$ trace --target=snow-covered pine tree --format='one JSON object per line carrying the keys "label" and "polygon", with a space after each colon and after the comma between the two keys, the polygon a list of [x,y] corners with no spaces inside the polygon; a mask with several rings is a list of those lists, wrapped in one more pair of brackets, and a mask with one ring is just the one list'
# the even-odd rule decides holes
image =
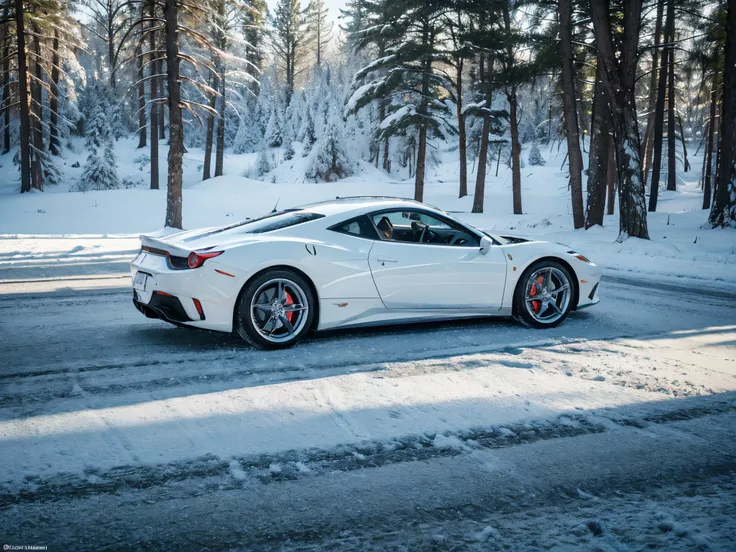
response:
{"label": "snow-covered pine tree", "polygon": [[118,188],[120,183],[117,173],[117,163],[113,147],[113,136],[109,120],[109,103],[104,100],[104,96],[100,95],[98,103],[94,105],[90,111],[86,126],[86,146],[90,153],[85,163],[82,174],[76,186],[76,190],[81,191],[113,189]]}
{"label": "snow-covered pine tree", "polygon": [[286,149],[284,153],[283,159],[286,161],[289,161],[293,159],[295,155],[295,149],[294,151],[293,141],[289,141]]}
{"label": "snow-covered pine tree", "polygon": [[264,135],[264,145],[267,147],[278,147],[282,145],[283,141],[283,136],[281,116],[277,106],[273,106],[268,121]]}
{"label": "snow-covered pine tree", "polygon": [[304,109],[303,98],[303,92],[294,93],[290,102],[285,111],[282,131],[283,141],[288,143],[295,140],[300,126]]}
{"label": "snow-covered pine tree", "polygon": [[263,139],[258,122],[253,120],[249,112],[245,112],[239,122],[237,132],[233,140],[233,153],[237,154],[252,153],[256,151]]}
{"label": "snow-covered pine tree", "polygon": [[340,28],[345,32],[349,40],[354,44],[360,40],[360,34],[369,24],[367,17],[367,13],[369,9],[370,0],[346,0],[344,9],[339,9],[340,13],[339,18],[344,21]]}
{"label": "snow-covered pine tree", "polygon": [[344,121],[336,109],[332,111],[322,136],[316,144],[305,173],[308,179],[316,181],[333,182],[345,178],[353,173],[354,168],[345,148],[345,140],[343,132]]}
{"label": "snow-covered pine tree", "polygon": [[262,149],[258,154],[256,161],[256,165],[254,171],[256,178],[261,178],[268,173],[271,169],[271,163],[270,154],[268,149]]}
{"label": "snow-covered pine tree", "polygon": [[404,134],[413,129],[419,130],[416,152],[415,189],[414,198],[419,201],[423,199],[428,139],[436,138],[445,139],[447,135],[456,133],[451,121],[451,113],[448,105],[439,99],[450,95],[448,79],[434,65],[446,59],[447,53],[439,41],[443,10],[436,4],[420,0],[404,0],[391,3],[390,26],[401,39],[398,46],[386,49],[386,55],[375,60],[356,74],[356,90],[347,102],[346,115],[377,101],[400,98],[400,103],[392,103],[385,118],[381,121],[378,134],[382,140],[392,136]]}
{"label": "snow-covered pine tree", "polygon": [[536,142],[533,142],[530,151],[528,155],[528,162],[530,166],[545,166],[545,161],[542,156],[538,146]]}
{"label": "snow-covered pine tree", "polygon": [[[380,0],[375,1],[357,0],[347,6],[352,12],[349,39],[360,58],[362,68],[369,59],[383,59],[390,49],[398,47],[403,39],[403,27],[392,24],[397,16],[397,7],[393,0]],[[378,167],[382,157],[381,167],[388,172],[391,164],[390,137],[380,140],[379,125],[386,117],[390,100],[386,98],[372,102],[371,109],[362,111],[367,114],[368,130],[373,134],[369,149],[369,159]],[[378,69],[378,74],[383,74],[389,69]]]}
{"label": "snow-covered pine tree", "polygon": [[317,140],[315,129],[314,120],[311,111],[308,107],[305,113],[303,127],[304,129],[301,141],[302,141],[304,146],[302,155],[305,157],[310,153]]}

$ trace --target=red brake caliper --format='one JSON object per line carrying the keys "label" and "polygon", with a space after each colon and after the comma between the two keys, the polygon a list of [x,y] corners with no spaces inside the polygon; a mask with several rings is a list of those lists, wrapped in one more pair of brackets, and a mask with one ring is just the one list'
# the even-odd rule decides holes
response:
{"label": "red brake caliper", "polygon": [[[537,295],[537,283],[541,287],[544,280],[544,276],[539,276],[536,282],[532,284],[532,286],[529,294],[532,298]],[[541,308],[541,301],[532,301],[532,305],[534,312],[538,314]]]}
{"label": "red brake caliper", "polygon": [[[290,305],[294,304],[294,301],[292,296],[289,292],[285,290],[286,296],[286,300],[284,304],[286,305]],[[292,311],[293,312],[287,312],[286,314],[286,318],[290,321],[288,322],[293,322],[293,319],[296,313]]]}

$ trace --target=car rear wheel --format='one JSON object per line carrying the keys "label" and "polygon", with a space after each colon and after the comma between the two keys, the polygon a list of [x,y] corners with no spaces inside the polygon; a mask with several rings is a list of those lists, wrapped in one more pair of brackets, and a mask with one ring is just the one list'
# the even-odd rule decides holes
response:
{"label": "car rear wheel", "polygon": [[314,296],[308,283],[298,274],[289,270],[271,270],[249,282],[241,295],[236,316],[236,328],[240,336],[252,345],[262,348],[275,349],[290,347],[297,343],[310,329],[314,315]]}
{"label": "car rear wheel", "polygon": [[514,314],[517,319],[530,326],[537,328],[545,328],[557,326],[567,317],[573,305],[575,280],[571,276],[568,270],[561,264],[552,260],[544,260],[533,264],[522,275],[516,287],[514,299]]}

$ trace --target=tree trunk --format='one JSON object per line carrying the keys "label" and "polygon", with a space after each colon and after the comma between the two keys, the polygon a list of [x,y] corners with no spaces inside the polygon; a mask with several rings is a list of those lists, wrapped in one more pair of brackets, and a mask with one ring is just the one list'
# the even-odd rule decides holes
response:
{"label": "tree trunk", "polygon": [[294,40],[290,35],[287,39],[285,63],[286,69],[286,105],[290,104],[294,89],[294,76],[295,71],[294,62],[294,57],[295,53],[293,44]]}
{"label": "tree trunk", "polygon": [[222,176],[223,172],[225,139],[225,112],[226,108],[225,95],[225,70],[224,63],[221,62],[218,70],[220,74],[219,81],[219,90],[220,94],[219,101],[220,106],[219,113],[219,117],[217,121],[217,136],[216,145],[215,168],[215,176]]}
{"label": "tree trunk", "polygon": [[385,138],[383,145],[383,162],[382,167],[385,172],[390,172],[391,168],[390,155],[390,147],[389,138]]}
{"label": "tree trunk", "polygon": [[643,181],[646,186],[647,177],[649,168],[651,165],[653,150],[653,127],[656,102],[658,97],[657,93],[659,58],[659,51],[661,40],[664,6],[664,0],[657,0],[657,17],[655,26],[654,47],[652,55],[652,69],[650,77],[650,84],[647,110],[648,108],[647,124],[645,133],[644,150],[644,160]]}
{"label": "tree trunk", "polygon": [[642,9],[642,0],[630,0],[624,3],[622,49],[618,57],[614,45],[614,39],[609,19],[607,0],[591,0],[590,7],[599,58],[604,70],[604,81],[613,104],[612,114],[616,155],[619,202],[619,242],[629,237],[648,238],[646,202],[642,177],[641,153],[635,104],[635,91],[637,55]]}
{"label": "tree trunk", "polygon": [[321,36],[321,15],[320,11],[322,6],[318,6],[316,31],[316,64],[318,68],[321,67],[322,52],[321,51],[322,47]]}
{"label": "tree trunk", "polygon": [[19,108],[20,130],[20,140],[19,147],[21,162],[21,193],[31,191],[30,128],[29,97],[28,92],[28,73],[23,10],[23,0],[15,0],[15,18],[16,22],[19,95],[20,104]]}
{"label": "tree trunk", "polygon": [[167,208],[165,226],[182,229],[182,183],[183,131],[181,105],[179,63],[178,18],[176,0],[165,0],[164,7],[164,13],[166,33],[166,58],[168,93],[169,119],[169,141],[170,145],[168,159]]}
{"label": "tree trunk", "polygon": [[[574,229],[582,228],[585,224],[582,190],[582,157],[580,147],[580,139],[576,105],[574,65],[572,43],[572,0],[559,0],[559,13],[562,61],[563,110],[566,130],[569,160],[571,197]],[[521,209],[521,203],[519,198],[519,212]]]}
{"label": "tree trunk", "polygon": [[[151,189],[159,189],[159,139],[158,120],[157,84],[155,75],[159,75],[160,63],[154,60],[159,56],[156,50],[156,33],[149,30],[150,68],[152,78],[149,83],[150,109],[150,147],[151,169]],[[151,0],[149,6],[149,15],[152,20],[155,16],[155,3]],[[149,25],[153,27],[154,21]]]}
{"label": "tree trunk", "polygon": [[33,115],[33,146],[34,150],[32,156],[31,175],[32,187],[43,192],[43,175],[41,155],[44,149],[43,138],[43,129],[42,82],[43,76],[40,61],[41,56],[39,39],[40,29],[33,23],[33,32],[35,36],[33,40],[35,57],[33,62],[35,78],[30,80],[31,96],[31,112]]}
{"label": "tree trunk", "polygon": [[[512,167],[512,185],[513,207],[514,214],[522,214],[521,187],[520,160],[520,152],[521,148],[518,138],[517,99],[517,94],[516,85],[512,85],[506,88],[506,94],[510,109],[510,129],[511,145]],[[502,8],[505,32],[509,37],[512,35],[510,11],[509,10],[509,2],[504,0]],[[514,56],[513,47],[510,40],[506,49],[507,66],[507,70],[513,70],[514,64]]]}
{"label": "tree trunk", "polygon": [[719,157],[713,201],[709,222],[714,227],[736,227],[736,35],[736,1],[730,0],[728,4],[727,26],[725,54],[720,122],[721,126],[720,134]]}
{"label": "tree trunk", "polygon": [[58,30],[54,29],[51,76],[49,95],[49,107],[50,111],[49,120],[49,131],[50,137],[49,150],[51,154],[57,156],[61,154],[61,147],[58,130],[58,111],[59,107],[58,88],[59,77],[60,73],[59,68],[59,39]]}
{"label": "tree trunk", "polygon": [[703,209],[709,209],[711,205],[711,195],[713,155],[715,127],[716,125],[716,111],[718,95],[717,85],[719,80],[714,76],[713,88],[711,94],[710,119],[708,125],[708,140],[705,155],[704,188]]}
{"label": "tree trunk", "polygon": [[675,49],[673,44],[675,39],[674,30],[674,0],[668,0],[668,5],[667,22],[670,30],[669,34],[668,61],[669,65],[668,76],[668,165],[668,173],[667,190],[672,191],[676,190],[676,130],[675,105],[676,101],[675,78]]}
{"label": "tree trunk", "polygon": [[[8,107],[10,103],[10,91],[9,87],[10,77],[10,37],[9,33],[4,38],[4,43],[2,53],[3,62],[2,71],[2,101],[1,106],[4,111],[4,122],[2,131],[3,137],[3,141],[2,154],[10,152],[10,108]],[[3,8],[3,20],[7,20],[9,25],[8,17],[9,15],[9,3]]]}
{"label": "tree trunk", "polygon": [[684,172],[688,172],[691,167],[688,158],[687,150],[686,141],[684,133],[684,129],[682,119],[682,118],[679,114],[675,116],[679,127],[680,133],[680,137],[683,150],[683,168]]}
{"label": "tree trunk", "polygon": [[[472,211],[474,213],[482,213],[484,208],[484,200],[488,153],[490,126],[490,112],[484,112],[483,119],[483,125],[478,162],[478,167],[476,177],[476,181]],[[486,96],[484,108],[490,110],[492,102],[492,95],[491,78],[493,63],[493,59],[489,57],[487,60],[487,69],[482,73],[485,78]],[[480,67],[484,66],[482,58]]]}
{"label": "tree trunk", "polygon": [[[114,62],[114,29],[115,23],[111,16],[107,23],[108,37],[107,35],[108,54],[109,76],[109,83],[110,87],[114,92],[116,85],[116,70]],[[111,15],[112,12],[107,12]]]}
{"label": "tree trunk", "polygon": [[[465,116],[463,113],[463,82],[464,58],[461,54],[457,59],[456,69],[457,109],[459,152],[459,159],[460,163],[459,172],[460,181],[459,186],[459,198],[466,197],[468,193],[467,178],[467,136],[465,120]],[[462,20],[461,11],[458,10],[457,17],[458,30],[462,29]]]}
{"label": "tree trunk", "polygon": [[[211,163],[214,129],[215,116],[211,113],[208,114],[204,158],[203,181],[211,178]],[[216,73],[212,73],[210,85],[213,89],[217,89],[218,86]],[[212,93],[209,102],[209,107],[214,110],[216,103],[217,95]]]}
{"label": "tree trunk", "polygon": [[[662,65],[659,74],[653,133],[653,165],[650,186],[649,212],[655,212],[657,207],[661,168],[664,128],[663,130],[667,80],[670,67],[668,60],[670,49],[664,49],[662,56]],[[669,20],[665,31],[665,42],[669,43],[671,40]]]}
{"label": "tree trunk", "polygon": [[518,130],[517,107],[517,100],[516,87],[513,85],[507,93],[507,98],[510,108],[510,131],[511,145],[512,167],[512,184],[513,210],[514,214],[522,214],[521,182],[520,165],[520,157],[521,147],[519,141]]}
{"label": "tree trunk", "polygon": [[594,91],[591,137],[587,186],[587,204],[585,216],[585,228],[587,229],[595,225],[603,225],[606,200],[606,189],[608,181],[608,167],[611,138],[611,119],[609,103],[603,79],[601,63],[599,62],[596,69],[596,81]]}
{"label": "tree trunk", "polygon": [[456,82],[457,94],[457,110],[459,149],[459,157],[460,165],[459,169],[460,175],[459,198],[466,197],[468,193],[467,178],[467,137],[465,121],[465,116],[463,113],[463,78],[464,60],[460,58],[457,64]]}
{"label": "tree trunk", "polygon": [[[159,139],[163,141],[166,137],[165,130],[165,103],[160,103],[158,110],[158,115],[159,119],[158,123]],[[165,94],[164,79],[158,79],[158,89],[157,98],[164,98]],[[159,60],[158,65],[158,72],[162,74],[164,69],[163,62]]]}
{"label": "tree trunk", "polygon": [[138,129],[139,139],[138,148],[143,148],[147,146],[147,121],[145,109],[146,105],[145,92],[144,69],[144,63],[141,44],[139,42],[135,52],[137,63],[137,76],[138,82],[137,86],[139,114],[139,131]]}
{"label": "tree trunk", "polygon": [[606,175],[606,184],[608,193],[607,200],[607,215],[613,215],[615,208],[616,186],[616,173],[615,152],[614,154],[615,147],[613,139],[609,137],[608,158],[608,165]]}
{"label": "tree trunk", "polygon": [[[426,125],[422,122],[419,132],[415,179],[415,190],[414,199],[419,202],[423,201],[425,174],[426,157],[427,139],[427,130]],[[422,98],[419,106],[418,113],[421,117],[426,117],[428,110],[430,87],[430,74],[432,70],[432,61],[430,55],[425,55],[422,64],[423,69],[422,78]],[[427,50],[431,49],[430,31],[428,21],[423,21],[423,45]]]}

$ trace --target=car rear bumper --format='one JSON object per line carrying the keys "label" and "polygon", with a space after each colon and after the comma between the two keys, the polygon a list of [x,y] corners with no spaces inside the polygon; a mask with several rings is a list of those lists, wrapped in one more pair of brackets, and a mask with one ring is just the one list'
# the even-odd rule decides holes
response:
{"label": "car rear bumper", "polygon": [[235,278],[218,275],[214,270],[219,264],[208,261],[200,268],[183,270],[171,268],[165,256],[142,252],[131,264],[131,273],[134,282],[139,271],[145,273],[147,277],[144,289],[134,289],[133,301],[136,308],[149,318],[157,318],[173,323],[204,329],[227,332],[231,332],[233,327],[233,312],[234,304],[239,292],[239,288]]}
{"label": "car rear bumper", "polygon": [[[150,301],[146,304],[139,300],[138,292],[134,290],[133,301],[136,308],[148,318],[158,318],[176,324],[184,324],[194,321],[185,310],[179,298],[169,295],[153,294]],[[200,319],[205,320],[204,315],[201,315]]]}

